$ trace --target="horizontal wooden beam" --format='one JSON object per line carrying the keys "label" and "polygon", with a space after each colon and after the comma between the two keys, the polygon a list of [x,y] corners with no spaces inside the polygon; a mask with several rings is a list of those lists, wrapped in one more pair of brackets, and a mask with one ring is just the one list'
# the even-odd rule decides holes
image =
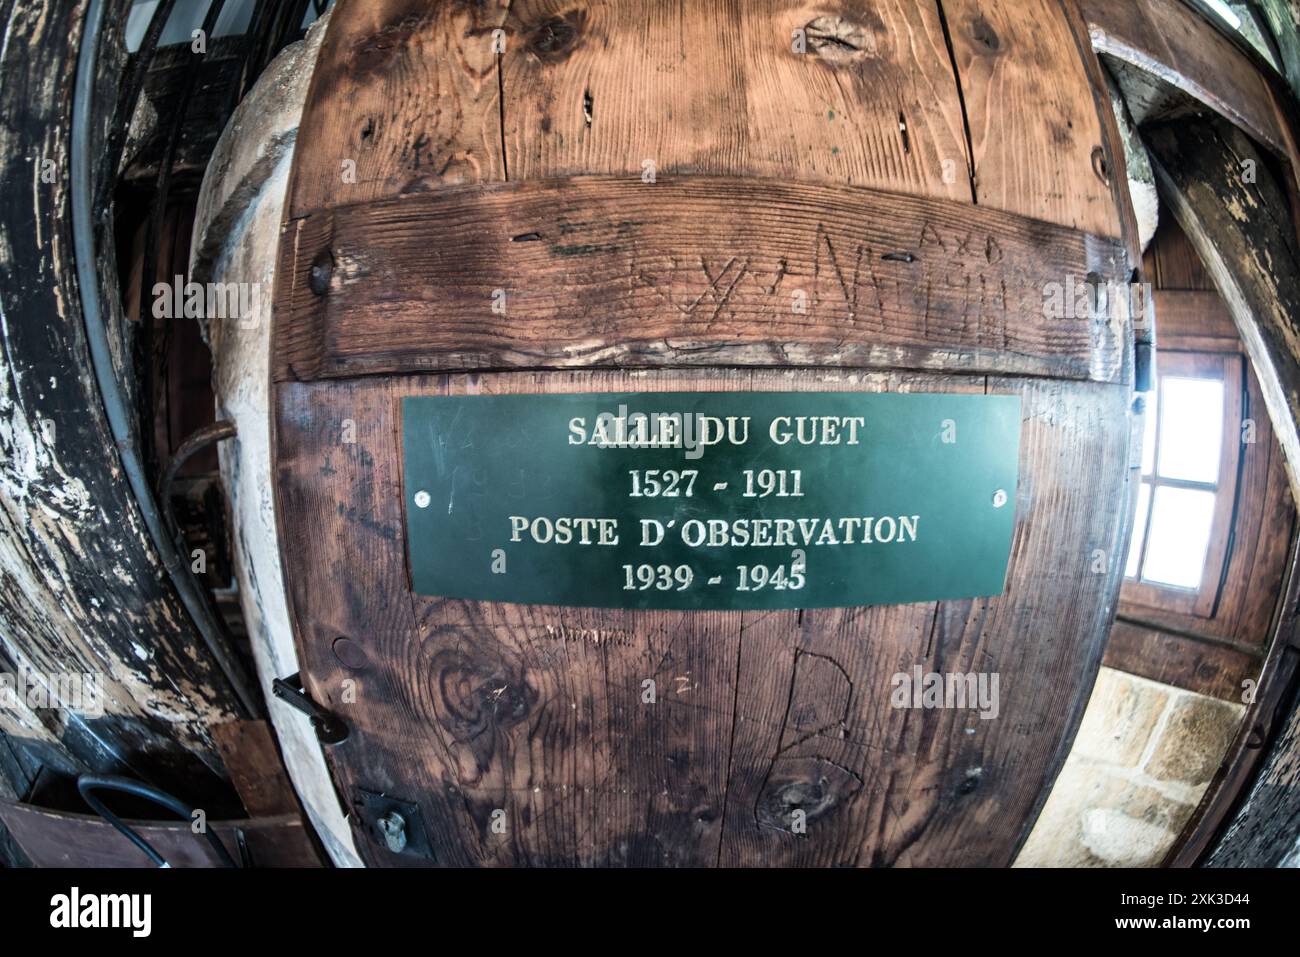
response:
{"label": "horizontal wooden beam", "polygon": [[1204,638],[1188,633],[1175,633],[1145,622],[1119,618],[1112,627],[1105,651],[1103,665],[1169,685],[1229,701],[1240,702],[1243,680],[1258,677],[1263,654],[1232,643]]}
{"label": "horizontal wooden beam", "polygon": [[532,367],[821,366],[933,369],[953,373],[1011,373],[1108,382],[1124,379],[1128,337],[1127,295],[1113,297],[1100,315],[1081,298],[1084,282],[1126,284],[1130,276],[1121,242],[971,204],[847,187],[732,177],[637,178],[583,177],[450,188],[314,213],[288,223],[278,273],[274,375],[278,381],[390,373]]}
{"label": "horizontal wooden beam", "polygon": [[[146,855],[108,821],[92,815],[67,812],[8,800],[0,800],[0,817],[34,867],[113,868],[152,867]],[[265,815],[229,821],[212,821],[208,823],[234,860],[240,859],[242,843],[255,867],[316,868],[322,864],[301,818],[297,814]],[[130,827],[167,860],[170,867],[222,867],[222,861],[210,844],[191,830],[189,822],[162,820],[131,820]]]}

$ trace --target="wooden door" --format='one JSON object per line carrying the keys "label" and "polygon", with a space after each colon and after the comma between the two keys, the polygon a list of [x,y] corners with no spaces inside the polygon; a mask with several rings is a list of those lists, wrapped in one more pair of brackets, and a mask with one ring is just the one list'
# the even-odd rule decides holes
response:
{"label": "wooden door", "polygon": [[[882,0],[870,3],[454,3],[338,0],[299,134],[278,270],[274,346],[275,483],[287,578],[306,691],[348,723],[351,735],[326,753],[367,861],[387,865],[1005,865],[1012,859],[1068,751],[1114,611],[1129,513],[1132,341],[1128,314],[1060,316],[1043,306],[1055,283],[1128,283],[1134,267],[1121,155],[1074,5],[1046,0]],[[412,395],[686,391],[967,391],[1020,395],[1023,418],[1014,538],[1003,595],[897,606],[767,611],[630,611],[435,599],[411,591],[403,511],[400,399]],[[891,707],[891,676],[920,667],[927,672],[998,674],[999,715]],[[398,807],[410,830],[400,853],[386,847],[376,820]],[[654,704],[642,699],[647,678],[660,690]]]}

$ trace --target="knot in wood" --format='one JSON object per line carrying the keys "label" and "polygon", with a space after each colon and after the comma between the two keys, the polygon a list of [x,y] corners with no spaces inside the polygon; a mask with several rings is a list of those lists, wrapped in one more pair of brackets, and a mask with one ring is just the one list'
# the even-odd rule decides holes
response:
{"label": "knot in wood", "polygon": [[807,50],[832,63],[840,63],[858,60],[877,54],[877,47],[874,34],[864,26],[841,17],[819,16],[810,21],[804,28],[805,39]]}
{"label": "knot in wood", "polygon": [[545,61],[559,61],[567,58],[576,45],[584,26],[585,12],[574,10],[561,15],[548,18],[529,31],[526,47],[532,54]]}
{"label": "knot in wood", "polygon": [[767,782],[755,806],[756,823],[781,830],[789,830],[794,812],[802,811],[806,824],[824,816],[851,800],[862,787],[862,781],[855,773],[835,763],[822,758],[796,758],[778,757],[774,762]]}
{"label": "knot in wood", "polygon": [[977,15],[971,21],[971,35],[978,45],[989,53],[997,53],[1000,48],[1000,38],[989,22],[982,15]]}

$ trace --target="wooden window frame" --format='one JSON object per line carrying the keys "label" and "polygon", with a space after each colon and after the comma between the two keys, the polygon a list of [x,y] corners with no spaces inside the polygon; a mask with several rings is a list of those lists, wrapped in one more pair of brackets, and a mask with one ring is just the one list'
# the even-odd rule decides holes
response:
{"label": "wooden window frame", "polygon": [[[1240,356],[1235,354],[1168,350],[1157,353],[1157,389],[1165,377],[1186,377],[1221,380],[1224,388],[1224,417],[1218,477],[1214,484],[1161,479],[1158,474],[1159,463],[1160,415],[1165,403],[1158,398],[1153,471],[1150,476],[1140,475],[1134,492],[1139,495],[1142,484],[1150,485],[1151,490],[1136,578],[1124,578],[1122,600],[1158,610],[1202,618],[1212,618],[1219,600],[1220,586],[1229,556],[1232,522],[1239,491],[1240,435],[1243,405],[1242,397],[1243,373]],[[1156,489],[1161,485],[1214,491],[1216,498],[1209,543],[1199,585],[1195,589],[1142,581],[1140,577],[1145,560]]]}

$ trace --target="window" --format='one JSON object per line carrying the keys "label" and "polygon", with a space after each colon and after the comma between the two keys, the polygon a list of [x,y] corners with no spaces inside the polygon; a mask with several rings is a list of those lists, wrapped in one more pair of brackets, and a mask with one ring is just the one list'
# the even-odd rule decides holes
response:
{"label": "window", "polygon": [[1139,603],[1205,615],[1211,615],[1225,558],[1236,484],[1241,414],[1241,364],[1235,356],[1174,352],[1160,354],[1156,388],[1148,398],[1141,469],[1132,536],[1125,569],[1128,596]]}

